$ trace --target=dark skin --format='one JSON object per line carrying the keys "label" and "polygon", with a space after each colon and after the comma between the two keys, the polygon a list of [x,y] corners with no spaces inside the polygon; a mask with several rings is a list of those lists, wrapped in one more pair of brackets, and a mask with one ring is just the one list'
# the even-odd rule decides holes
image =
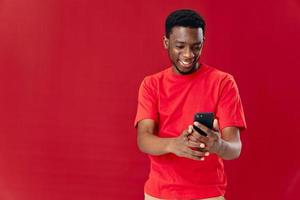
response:
{"label": "dark skin", "polygon": [[[214,122],[214,130],[212,130],[199,123],[194,123],[194,125],[198,127],[208,135],[206,136],[201,136],[190,124],[178,137],[162,138],[156,135],[157,125],[152,119],[145,119],[138,122],[137,132],[138,130],[138,145],[141,151],[151,155],[161,155],[169,153],[172,153],[180,157],[196,160],[203,160],[212,153],[217,155],[226,160],[230,160],[239,157],[241,150],[241,146],[240,133],[238,127],[228,127],[224,128],[220,131],[218,130],[217,121]],[[203,30],[200,28],[174,27],[169,37],[170,38],[164,37],[164,45],[168,52],[174,73],[184,75],[193,73],[199,68],[198,61],[200,57],[204,41]]]}
{"label": "dark skin", "polygon": [[198,61],[200,57],[204,41],[203,33],[201,28],[195,29],[196,28],[174,27],[168,39],[165,35],[163,39],[164,46],[168,51],[169,57],[173,67],[175,73],[184,75],[193,73],[197,70],[199,66]]}

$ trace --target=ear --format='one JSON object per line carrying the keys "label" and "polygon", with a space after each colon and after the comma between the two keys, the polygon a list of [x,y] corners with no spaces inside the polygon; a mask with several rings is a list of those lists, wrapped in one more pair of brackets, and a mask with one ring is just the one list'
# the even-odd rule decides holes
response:
{"label": "ear", "polygon": [[169,40],[164,34],[163,39],[163,44],[165,49],[168,49],[169,47]]}
{"label": "ear", "polygon": [[202,46],[201,48],[203,48],[203,47],[205,43],[205,37],[203,37]]}
{"label": "ear", "polygon": [[203,48],[205,43],[205,37],[203,37],[203,40],[201,46],[201,52]]}

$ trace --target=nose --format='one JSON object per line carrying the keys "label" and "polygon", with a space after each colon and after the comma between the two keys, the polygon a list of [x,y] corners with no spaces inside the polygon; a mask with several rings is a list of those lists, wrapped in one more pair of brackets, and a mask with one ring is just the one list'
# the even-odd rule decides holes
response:
{"label": "nose", "polygon": [[189,59],[194,58],[195,55],[191,48],[187,47],[184,49],[184,50],[183,54],[184,58]]}

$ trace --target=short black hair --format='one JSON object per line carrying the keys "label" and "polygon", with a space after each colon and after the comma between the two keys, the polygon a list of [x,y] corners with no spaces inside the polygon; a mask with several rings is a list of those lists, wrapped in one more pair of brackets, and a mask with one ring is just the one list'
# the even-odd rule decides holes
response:
{"label": "short black hair", "polygon": [[206,24],[203,17],[201,16],[195,11],[188,9],[179,9],[181,10],[172,11],[174,12],[170,13],[166,20],[165,27],[165,34],[168,39],[169,37],[173,27],[179,26],[183,27],[196,28],[201,28],[203,31],[203,35],[205,31],[205,26]]}

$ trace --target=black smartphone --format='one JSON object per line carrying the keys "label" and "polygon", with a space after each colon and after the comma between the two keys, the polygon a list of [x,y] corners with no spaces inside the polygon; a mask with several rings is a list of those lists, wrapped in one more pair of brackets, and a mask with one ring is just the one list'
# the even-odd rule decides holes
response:
{"label": "black smartphone", "polygon": [[[194,116],[194,121],[196,121],[202,124],[211,129],[213,129],[214,113],[212,112],[199,112],[201,113],[196,113]],[[194,125],[194,129],[199,133],[204,136],[207,136],[207,134],[200,129]]]}

